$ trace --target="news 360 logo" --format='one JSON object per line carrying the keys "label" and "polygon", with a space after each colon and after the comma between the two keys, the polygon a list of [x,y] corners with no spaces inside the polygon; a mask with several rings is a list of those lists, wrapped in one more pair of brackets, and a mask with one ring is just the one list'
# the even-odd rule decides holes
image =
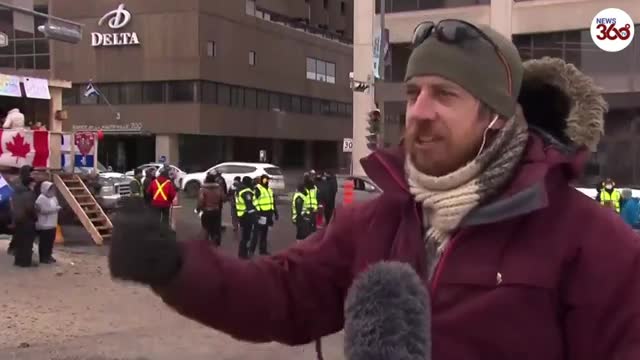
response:
{"label": "news 360 logo", "polygon": [[599,12],[593,19],[590,29],[591,36],[595,44],[601,49],[608,52],[617,52],[623,50],[632,42],[634,35],[634,23],[630,16],[623,10],[615,8],[608,8]]}

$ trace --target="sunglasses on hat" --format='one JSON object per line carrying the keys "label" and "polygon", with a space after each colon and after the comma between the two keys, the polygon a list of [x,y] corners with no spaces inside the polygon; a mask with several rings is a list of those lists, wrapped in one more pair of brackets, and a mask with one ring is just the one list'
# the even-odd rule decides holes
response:
{"label": "sunglasses on hat", "polygon": [[508,93],[512,96],[512,91],[511,70],[503,54],[493,40],[487,36],[484,32],[474,25],[465,21],[454,19],[446,19],[436,23],[430,21],[426,21],[418,24],[414,30],[411,42],[411,46],[414,50],[434,33],[439,41],[450,44],[459,44],[464,42],[481,40],[491,45],[500,59],[504,66],[507,74]]}

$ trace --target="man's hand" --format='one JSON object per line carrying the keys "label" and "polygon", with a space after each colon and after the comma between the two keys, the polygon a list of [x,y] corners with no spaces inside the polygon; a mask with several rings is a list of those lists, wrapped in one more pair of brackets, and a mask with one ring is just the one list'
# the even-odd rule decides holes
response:
{"label": "man's hand", "polygon": [[133,197],[123,201],[123,206],[119,210],[114,223],[111,248],[109,255],[109,266],[112,277],[117,279],[137,282],[153,286],[161,286],[167,284],[179,271],[181,264],[181,252],[176,237],[176,233],[167,225],[160,222],[157,215],[147,206],[141,198]]}

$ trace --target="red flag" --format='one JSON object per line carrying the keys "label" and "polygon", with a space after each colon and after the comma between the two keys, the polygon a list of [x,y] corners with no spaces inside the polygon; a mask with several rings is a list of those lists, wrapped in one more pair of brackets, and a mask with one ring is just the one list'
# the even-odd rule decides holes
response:
{"label": "red flag", "polygon": [[37,130],[35,131],[24,129],[2,129],[0,132],[0,166],[20,167],[24,165],[30,165],[36,168],[47,168],[49,165],[49,132]]}

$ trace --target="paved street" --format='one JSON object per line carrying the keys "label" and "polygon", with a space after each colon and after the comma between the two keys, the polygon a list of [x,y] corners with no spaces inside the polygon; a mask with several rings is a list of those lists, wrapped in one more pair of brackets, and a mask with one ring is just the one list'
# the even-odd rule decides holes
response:
{"label": "paved street", "polygon": [[[310,345],[292,348],[276,344],[250,344],[237,341],[225,335],[178,316],[145,288],[111,281],[106,262],[107,247],[97,247],[90,244],[87,234],[83,241],[81,231],[66,229],[70,245],[54,250],[59,263],[55,265],[45,265],[32,269],[19,269],[11,266],[12,257],[5,255],[7,241],[0,240],[0,348],[0,360],[75,360],[156,359],[160,360],[191,359],[315,359],[314,347]],[[287,221],[290,209],[283,202],[280,206],[282,214],[271,235],[273,252],[289,246],[293,240],[293,226]],[[193,202],[187,202],[179,212],[178,231],[182,239],[194,235],[199,230],[199,221],[193,212]],[[342,337],[338,334],[323,340],[325,359],[342,359]],[[237,250],[237,235],[229,229],[224,235],[223,250],[235,254]],[[231,222],[227,210],[224,222]]]}

